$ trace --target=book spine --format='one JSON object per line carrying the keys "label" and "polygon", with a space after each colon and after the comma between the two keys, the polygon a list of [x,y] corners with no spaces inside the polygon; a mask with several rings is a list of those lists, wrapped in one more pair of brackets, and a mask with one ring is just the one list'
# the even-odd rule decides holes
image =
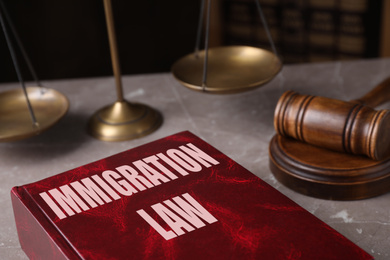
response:
{"label": "book spine", "polygon": [[337,27],[337,8],[336,1],[309,1],[309,8],[308,6],[309,13],[307,22],[308,28],[308,39],[309,49],[308,58],[310,62],[318,62],[336,60]]}
{"label": "book spine", "polygon": [[11,191],[11,197],[19,240],[23,250],[30,259],[42,259],[43,255],[47,259],[82,259],[66,241],[37,205],[28,192],[22,187],[14,187]]}
{"label": "book spine", "polygon": [[[251,0],[227,0],[223,2],[223,13],[224,25],[223,40],[226,45],[245,45],[256,46],[271,50],[271,45],[267,36],[264,25],[262,24],[259,12],[255,1]],[[274,43],[277,47],[279,40],[279,9],[278,0],[268,0],[266,1],[262,1],[261,6],[264,15]]]}
{"label": "book spine", "polygon": [[[285,63],[312,62],[375,57],[379,56],[381,21],[381,14],[382,0],[371,1],[367,0],[303,0],[299,1],[291,0],[265,0],[260,2],[270,31],[277,48],[281,54]],[[224,0],[223,4],[224,16],[224,31],[223,43],[228,44],[244,44],[269,49],[270,44],[266,35],[264,27],[260,21],[255,2],[250,0]]]}
{"label": "book spine", "polygon": [[339,5],[339,24],[338,47],[339,59],[355,59],[375,57],[379,56],[379,48],[381,13],[382,1],[378,0],[374,1],[364,0],[358,0],[354,1],[348,0],[340,0]]}
{"label": "book spine", "polygon": [[306,31],[306,25],[307,9],[304,1],[282,0],[280,4],[281,4],[281,22],[280,26],[281,44],[281,50],[283,58],[286,63],[296,63],[307,62],[308,41]]}

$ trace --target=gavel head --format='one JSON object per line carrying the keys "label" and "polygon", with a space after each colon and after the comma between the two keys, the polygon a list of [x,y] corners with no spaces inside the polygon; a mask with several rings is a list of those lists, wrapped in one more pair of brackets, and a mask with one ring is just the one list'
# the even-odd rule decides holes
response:
{"label": "gavel head", "polygon": [[280,98],[275,109],[274,122],[274,126],[277,133],[283,136],[288,136],[307,143],[336,151],[360,155],[365,155],[375,160],[381,160],[390,156],[390,111],[386,110],[375,110],[367,106],[362,105],[357,102],[347,102],[329,98],[305,95],[301,95],[292,91],[286,91]]}

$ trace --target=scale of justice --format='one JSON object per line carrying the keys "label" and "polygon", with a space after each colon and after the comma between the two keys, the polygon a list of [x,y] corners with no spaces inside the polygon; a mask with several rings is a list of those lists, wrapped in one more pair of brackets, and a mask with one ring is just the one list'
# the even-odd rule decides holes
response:
{"label": "scale of justice", "polygon": [[[276,107],[274,123],[277,133],[270,142],[269,150],[271,171],[280,182],[292,189],[303,194],[324,199],[343,200],[352,200],[368,198],[388,192],[390,188],[390,158],[380,159],[358,154],[353,150],[334,149],[323,143],[309,142],[300,134],[306,123],[308,128],[318,126],[303,118],[305,114],[315,114],[317,108],[308,106],[322,99],[319,97],[307,97],[300,99],[297,93],[287,92],[280,99]],[[278,55],[258,0],[255,1],[258,12],[273,51],[247,46],[230,46],[209,48],[210,20],[211,1],[202,0],[201,4],[195,51],[173,63],[172,74],[182,85],[193,90],[213,94],[227,94],[248,91],[264,85],[275,77],[281,71],[282,63]],[[15,141],[31,137],[41,133],[57,123],[67,112],[69,105],[67,98],[58,91],[41,86],[1,0],[2,11],[0,15],[2,25],[22,90],[11,90],[0,94],[0,141]],[[105,12],[112,63],[116,86],[117,99],[114,103],[99,110],[88,121],[88,132],[97,139],[105,141],[120,141],[134,139],[152,133],[160,127],[163,121],[162,115],[156,110],[144,104],[128,102],[123,97],[121,77],[112,10],[111,0],[103,0]],[[390,98],[390,81],[385,81],[360,100],[360,106],[357,112],[354,102],[346,102],[335,100],[325,100],[334,103],[335,110],[328,111],[326,105],[319,108],[328,118],[337,117],[340,113],[345,117],[343,129],[349,129],[350,136],[355,136],[361,126],[375,131],[376,144],[370,148],[372,156],[378,150],[390,149],[390,137],[380,131],[388,130],[390,120],[387,111],[370,110],[372,115],[377,115],[375,120],[363,122],[356,128],[356,119],[361,119],[360,111],[366,111],[370,106],[374,107]],[[12,44],[3,17],[5,16],[26,61],[38,87],[26,87],[23,81]],[[200,42],[204,19],[205,21],[205,35],[204,50],[200,50]],[[292,133],[285,130],[291,127],[291,122],[299,122]],[[345,116],[346,107],[351,110]],[[338,133],[344,139],[345,132]],[[388,141],[381,145],[381,139]],[[353,143],[355,139],[345,139]],[[370,134],[366,139],[372,139]],[[316,131],[321,133],[321,128]]]}

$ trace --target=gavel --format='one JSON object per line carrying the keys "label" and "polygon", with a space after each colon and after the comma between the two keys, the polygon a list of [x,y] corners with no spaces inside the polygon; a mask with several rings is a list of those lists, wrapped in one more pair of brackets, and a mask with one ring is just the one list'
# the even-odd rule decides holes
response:
{"label": "gavel", "polygon": [[302,95],[292,91],[285,92],[280,98],[276,106],[274,118],[274,126],[277,133],[283,136],[290,137],[320,147],[341,152],[359,155],[365,155],[374,160],[382,160],[390,156],[390,111],[385,109],[381,110],[376,110],[373,108],[390,100],[390,77],[382,82],[372,90],[361,98],[347,102],[335,99],[316,96]]}

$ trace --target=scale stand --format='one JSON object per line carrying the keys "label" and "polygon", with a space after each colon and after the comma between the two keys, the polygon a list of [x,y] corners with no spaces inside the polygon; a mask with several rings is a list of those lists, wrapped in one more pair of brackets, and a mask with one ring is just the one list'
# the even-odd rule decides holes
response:
{"label": "scale stand", "polygon": [[205,45],[205,50],[199,51],[200,40],[203,17],[204,12],[205,0],[202,0],[196,44],[194,53],[187,55],[176,61],[172,67],[172,72],[175,78],[183,85],[193,90],[209,93],[215,93],[220,94],[241,92],[253,89],[263,85],[272,79],[278,74],[282,67],[282,63],[278,56],[267,24],[258,0],[255,1],[261,20],[272,48],[273,52],[258,48],[246,46],[232,46],[218,47],[209,49],[208,43],[209,39],[211,0],[208,0],[206,22]]}
{"label": "scale stand", "polygon": [[[20,40],[6,9],[3,1],[0,1],[0,21],[17,75],[19,81],[22,86],[22,90],[12,90],[0,93],[0,141],[3,142],[20,140],[37,135],[51,127],[61,119],[66,113],[69,107],[69,101],[63,94],[55,90],[42,87],[38,79],[28,56]],[[7,30],[6,22],[7,22],[21,51],[30,71],[33,76],[38,87],[30,87],[26,88],[20,69],[13,45]]]}
{"label": "scale stand", "polygon": [[135,139],[149,134],[158,129],[161,125],[163,120],[161,114],[157,111],[146,105],[137,103],[128,103],[123,97],[122,85],[120,68],[117,47],[112,9],[111,0],[104,0],[104,6],[111,53],[112,65],[116,83],[117,96],[117,100],[114,104],[104,107],[96,112],[90,119],[88,123],[88,132],[94,137],[100,140],[107,141],[121,141]]}

